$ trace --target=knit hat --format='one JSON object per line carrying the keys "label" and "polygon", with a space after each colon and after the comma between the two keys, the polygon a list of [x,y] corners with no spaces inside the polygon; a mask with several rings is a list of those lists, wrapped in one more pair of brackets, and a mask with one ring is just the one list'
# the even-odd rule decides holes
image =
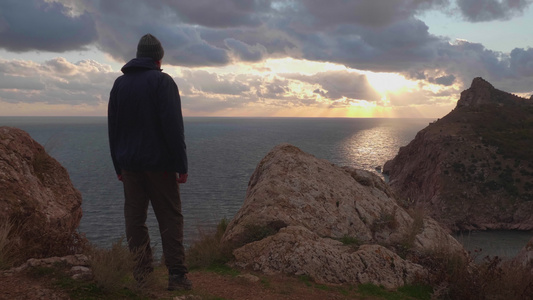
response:
{"label": "knit hat", "polygon": [[150,34],[145,34],[147,35],[142,36],[138,44],[137,49],[136,57],[149,57],[157,61],[161,60],[164,55],[164,50],[161,45],[160,41],[157,38]]}

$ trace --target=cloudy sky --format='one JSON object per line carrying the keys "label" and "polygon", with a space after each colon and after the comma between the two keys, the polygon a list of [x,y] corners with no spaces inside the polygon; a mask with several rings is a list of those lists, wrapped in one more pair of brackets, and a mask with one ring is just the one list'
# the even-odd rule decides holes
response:
{"label": "cloudy sky", "polygon": [[159,38],[165,50],[163,69],[175,79],[179,87],[185,116],[390,117],[442,117],[454,107],[461,91],[469,87],[473,78],[481,76],[497,88],[529,98],[533,91],[533,0],[225,0],[1,0],[0,5],[0,116],[41,115],[106,115],[109,91],[123,64],[134,57],[139,38],[147,32]]}

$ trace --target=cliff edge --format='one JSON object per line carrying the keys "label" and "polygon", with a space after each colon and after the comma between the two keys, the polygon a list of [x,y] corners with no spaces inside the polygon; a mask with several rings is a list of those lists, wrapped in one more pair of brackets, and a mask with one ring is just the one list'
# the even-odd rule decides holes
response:
{"label": "cliff edge", "polygon": [[431,124],[417,134],[413,141],[400,149],[396,157],[384,165],[383,172],[389,175],[391,189],[397,193],[405,206],[412,207],[416,206],[425,208],[431,216],[451,230],[492,229],[533,229],[533,150],[533,101],[497,89],[481,78],[475,78],[470,88],[462,92],[455,109],[447,115]]}

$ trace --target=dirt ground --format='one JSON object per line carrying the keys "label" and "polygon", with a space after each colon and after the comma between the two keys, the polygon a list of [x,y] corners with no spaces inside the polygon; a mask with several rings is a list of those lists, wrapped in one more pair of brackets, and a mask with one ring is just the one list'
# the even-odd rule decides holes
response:
{"label": "dirt ground", "polygon": [[[185,292],[167,292],[164,279],[159,280],[152,286],[142,292],[148,299],[212,300],[216,299],[249,300],[320,300],[329,299],[333,300],[350,299],[370,299],[357,297],[355,292],[350,290],[350,287],[324,286],[302,280],[294,277],[282,276],[276,276],[254,275],[255,282],[249,279],[230,275],[223,275],[212,272],[202,271],[190,272],[188,277],[193,283],[193,290]],[[25,273],[18,273],[11,275],[0,275],[0,299],[56,300],[70,299],[66,291],[61,290],[52,284],[51,279],[47,277],[38,277]]]}

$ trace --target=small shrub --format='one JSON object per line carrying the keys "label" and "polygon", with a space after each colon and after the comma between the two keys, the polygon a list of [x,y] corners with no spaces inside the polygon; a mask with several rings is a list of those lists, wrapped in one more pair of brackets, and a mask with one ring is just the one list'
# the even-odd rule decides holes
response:
{"label": "small shrub", "polygon": [[43,150],[35,154],[32,161],[32,165],[34,169],[35,173],[42,183],[43,182],[44,182],[47,174],[48,174],[50,169],[52,168],[52,164],[51,159],[47,153]]}
{"label": "small shrub", "polygon": [[276,230],[268,226],[256,225],[257,224],[253,224],[245,226],[245,239],[244,237],[245,244],[250,243],[255,241],[259,241],[269,236],[276,234],[277,232]]}
{"label": "small shrub", "polygon": [[282,228],[288,226],[283,221],[277,220],[279,221],[272,221],[265,225],[250,224],[246,225],[243,235],[240,242],[244,245],[252,242],[261,240],[269,236],[274,235]]}
{"label": "small shrub", "polygon": [[232,245],[223,244],[221,240],[229,223],[228,219],[222,219],[218,225],[215,232],[210,234],[200,232],[200,239],[193,243],[192,246],[187,249],[186,258],[188,267],[192,269],[203,268],[214,268],[223,265],[232,259],[232,253],[233,249]]}
{"label": "small shrub", "polygon": [[353,237],[346,235],[343,236],[343,237],[338,240],[344,244],[344,245],[357,246],[357,247],[361,245],[362,243],[357,237]]}
{"label": "small shrub", "polygon": [[130,252],[127,246],[123,244],[123,237],[115,243],[113,243],[111,249],[106,249],[94,248],[90,250],[90,264],[97,286],[106,292],[115,292],[124,288],[127,287],[127,279],[128,275],[132,274],[134,265],[134,257]]}
{"label": "small shrub", "polygon": [[[423,208],[419,207],[415,207],[417,208],[410,209],[408,212],[413,219],[413,223],[411,225],[403,238],[400,242],[401,250],[408,251],[414,247],[414,243],[417,235],[423,231],[424,225],[424,219],[426,214]],[[405,254],[407,253],[402,253]]]}
{"label": "small shrub", "polygon": [[526,268],[519,266],[506,263],[502,263],[502,259],[498,257],[486,257],[478,263],[476,263],[480,251],[475,251],[474,256],[468,257],[452,253],[443,249],[438,249],[419,257],[416,262],[426,267],[430,272],[427,282],[432,286],[439,287],[433,296],[438,299],[530,299],[533,292],[533,274]]}
{"label": "small shrub", "polygon": [[393,230],[397,229],[399,225],[397,220],[396,219],[396,208],[391,212],[381,211],[379,218],[375,219],[370,228],[373,233],[381,231],[385,229]]}
{"label": "small shrub", "polygon": [[17,252],[14,250],[14,241],[10,240],[12,232],[14,227],[12,223],[7,220],[3,220],[5,221],[0,222],[0,270],[4,269],[8,269],[14,265],[14,259],[13,254]]}

